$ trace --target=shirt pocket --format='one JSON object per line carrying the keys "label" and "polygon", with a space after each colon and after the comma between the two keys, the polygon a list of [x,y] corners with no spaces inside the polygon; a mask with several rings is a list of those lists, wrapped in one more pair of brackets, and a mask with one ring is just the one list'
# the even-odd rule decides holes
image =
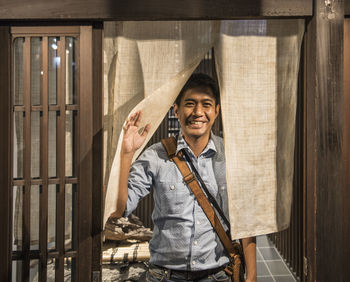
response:
{"label": "shirt pocket", "polygon": [[170,182],[161,182],[161,190],[159,196],[160,210],[163,216],[168,215],[176,214],[180,214],[184,212],[185,203],[190,195],[187,187],[181,182]]}

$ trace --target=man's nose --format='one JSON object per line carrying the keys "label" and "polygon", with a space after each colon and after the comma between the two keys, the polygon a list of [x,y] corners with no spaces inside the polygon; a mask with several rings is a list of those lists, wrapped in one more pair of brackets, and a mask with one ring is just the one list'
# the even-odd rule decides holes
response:
{"label": "man's nose", "polygon": [[197,104],[194,109],[194,112],[193,112],[196,116],[200,116],[203,115],[203,107],[199,104]]}

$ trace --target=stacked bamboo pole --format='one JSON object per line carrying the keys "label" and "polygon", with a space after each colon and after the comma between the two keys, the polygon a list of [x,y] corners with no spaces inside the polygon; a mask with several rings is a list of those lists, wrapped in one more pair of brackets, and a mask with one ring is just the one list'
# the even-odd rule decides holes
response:
{"label": "stacked bamboo pole", "polygon": [[148,242],[127,243],[123,243],[122,245],[115,246],[115,244],[105,244],[103,248],[102,261],[103,264],[111,264],[119,262],[138,262],[147,261],[150,259],[149,244]]}

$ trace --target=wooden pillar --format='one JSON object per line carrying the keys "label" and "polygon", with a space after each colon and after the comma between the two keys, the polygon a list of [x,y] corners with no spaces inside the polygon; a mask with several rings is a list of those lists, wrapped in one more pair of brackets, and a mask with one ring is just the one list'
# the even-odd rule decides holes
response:
{"label": "wooden pillar", "polygon": [[[343,230],[343,209],[344,205],[343,196],[342,162],[343,154],[342,134],[343,130],[343,40],[344,18],[344,2],[340,0],[329,1],[319,0],[314,0],[314,16],[308,23],[306,37],[307,50],[306,98],[306,195],[306,235],[307,281],[343,281],[345,273],[349,268],[343,270],[343,249],[344,245]],[[325,5],[329,2],[329,6]]]}
{"label": "wooden pillar", "polygon": [[12,195],[11,191],[10,178],[11,171],[10,160],[11,137],[10,98],[10,31],[9,26],[0,26],[0,100],[0,126],[1,130],[0,147],[0,190],[1,194],[0,201],[1,228],[0,237],[0,281],[11,281],[11,246],[12,242],[11,233],[11,203]]}
{"label": "wooden pillar", "polygon": [[85,203],[83,204],[78,204],[78,209],[79,219],[77,232],[78,236],[77,277],[77,281],[91,281],[92,241],[92,189],[92,169],[93,167],[92,162],[93,158],[92,149],[93,117],[93,102],[92,98],[93,88],[92,77],[93,79],[92,68],[92,26],[81,26],[80,29],[79,57],[80,61],[79,77],[79,106],[80,110],[79,117],[79,149],[78,170],[79,176],[78,203]]}
{"label": "wooden pillar", "polygon": [[350,235],[350,20],[348,17],[344,22],[344,107],[343,105],[344,113],[343,136],[343,153],[344,157],[343,166],[344,183],[343,187],[344,191],[343,222],[343,236],[344,244],[343,265],[343,269],[348,271],[344,271],[344,281],[350,281],[350,272],[348,266],[348,260],[350,256],[350,241],[349,243]]}
{"label": "wooden pillar", "polygon": [[93,281],[102,281],[102,241],[103,219],[103,201],[104,197],[103,184],[103,23],[97,23],[93,25],[92,34],[92,55],[93,77],[93,110],[93,165],[92,172],[93,170],[92,207],[92,277]]}

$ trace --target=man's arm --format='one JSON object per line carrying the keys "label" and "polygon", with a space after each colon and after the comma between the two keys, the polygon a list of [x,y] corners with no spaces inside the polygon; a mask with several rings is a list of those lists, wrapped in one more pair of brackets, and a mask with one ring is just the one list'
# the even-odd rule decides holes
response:
{"label": "man's arm", "polygon": [[242,243],[244,254],[245,261],[246,265],[246,281],[249,282],[256,282],[257,280],[256,259],[256,237],[250,237],[248,238],[244,238],[242,239]]}
{"label": "man's arm", "polygon": [[115,212],[111,214],[111,217],[119,218],[123,216],[128,198],[128,178],[131,165],[133,157],[136,151],[141,147],[145,140],[150,128],[150,124],[147,124],[141,134],[139,132],[139,126],[141,121],[142,113],[140,110],[129,117],[125,124],[123,128],[124,132],[121,149],[120,162],[120,170],[118,188],[117,204]]}

